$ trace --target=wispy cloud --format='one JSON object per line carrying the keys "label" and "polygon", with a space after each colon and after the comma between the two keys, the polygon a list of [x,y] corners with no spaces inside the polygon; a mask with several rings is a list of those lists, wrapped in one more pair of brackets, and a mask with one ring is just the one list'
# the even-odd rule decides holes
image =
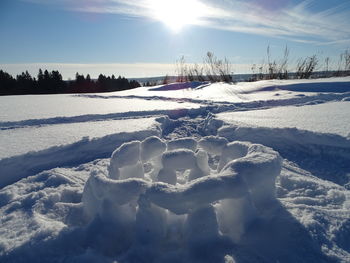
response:
{"label": "wispy cloud", "polygon": [[[346,1],[341,5],[336,6],[320,11],[317,0],[305,0],[297,4],[287,0],[272,1],[270,0],[197,0],[204,7],[201,11],[200,17],[194,24],[201,26],[223,30],[276,37],[295,41],[319,44],[350,44],[350,3]],[[26,0],[39,3],[50,3],[60,5],[68,9],[83,12],[106,13],[111,13],[154,19],[154,15],[150,7],[150,0],[77,0],[73,1],[63,0]],[[178,18],[181,19],[181,13]]]}

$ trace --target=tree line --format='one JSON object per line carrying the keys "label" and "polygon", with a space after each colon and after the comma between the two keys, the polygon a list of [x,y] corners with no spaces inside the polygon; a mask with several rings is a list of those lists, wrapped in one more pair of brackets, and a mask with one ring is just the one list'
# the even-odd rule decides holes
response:
{"label": "tree line", "polygon": [[0,69],[0,95],[13,95],[36,94],[51,94],[74,93],[89,93],[106,92],[126,90],[138,87],[141,85],[135,80],[129,80],[123,77],[107,76],[100,74],[97,80],[92,80],[89,74],[85,76],[78,73],[77,72],[74,80],[69,80],[67,81],[63,80],[62,76],[59,72],[54,70],[50,72],[46,70],[43,72],[40,68],[37,77],[38,78],[33,77],[26,71],[14,77]]}

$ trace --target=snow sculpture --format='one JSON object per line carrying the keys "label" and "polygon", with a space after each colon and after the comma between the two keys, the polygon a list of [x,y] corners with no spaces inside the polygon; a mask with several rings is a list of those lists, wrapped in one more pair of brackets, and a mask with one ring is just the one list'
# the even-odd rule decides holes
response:
{"label": "snow sculpture", "polygon": [[146,194],[151,202],[176,214],[185,214],[198,207],[209,204],[219,200],[230,198],[241,198],[248,194],[247,187],[246,187],[242,178],[235,173],[229,174],[229,170],[226,173],[218,176],[209,176],[197,179],[185,185],[174,186],[164,183],[155,182],[146,190]]}
{"label": "snow sculpture", "polygon": [[198,150],[198,151],[195,156],[196,156],[196,166],[192,169],[191,169],[188,179],[190,181],[210,174],[210,169],[208,163],[208,156],[206,152],[202,150]]}
{"label": "snow sculpture", "polygon": [[236,159],[228,163],[223,169],[224,171],[236,172],[242,176],[249,190],[250,194],[255,206],[262,209],[267,204],[275,199],[275,179],[280,174],[281,168],[281,159],[278,153],[267,147],[256,144],[250,144],[252,145],[245,144],[247,148],[247,154],[241,158]]}
{"label": "snow sculpture", "polygon": [[[140,159],[140,142],[138,141],[131,141],[133,142],[125,143],[118,148],[112,153],[109,170],[109,177],[115,179],[119,179],[121,175],[120,174],[120,168],[125,167],[123,166],[136,166],[138,163]],[[133,167],[131,169],[133,168],[138,169],[134,167]],[[127,171],[125,172],[128,172],[128,168]]]}
{"label": "snow sculpture", "polygon": [[220,159],[217,170],[219,173],[229,161],[237,159],[242,157],[246,155],[248,151],[249,145],[249,143],[239,142],[235,141],[227,144],[222,148],[222,152],[220,158]]}
{"label": "snow sculpture", "polygon": [[[275,178],[279,175],[281,168],[281,159],[278,153],[267,147],[246,142],[228,142],[225,138],[214,136],[205,137],[200,140],[197,147],[197,142],[191,138],[175,140],[167,143],[157,137],[152,136],[142,141],[133,141],[122,145],[113,152],[111,157],[108,176],[99,171],[92,173],[85,186],[83,194],[83,205],[86,217],[91,222],[97,217],[104,222],[115,222],[115,233],[111,238],[125,239],[131,247],[130,256],[134,246],[146,246],[153,247],[167,244],[171,247],[175,246],[183,247],[182,240],[186,241],[188,245],[201,240],[216,240],[225,235],[238,243],[254,218],[258,217],[260,212],[275,200]],[[212,170],[208,164],[209,160],[208,154],[219,156],[217,170]],[[184,170],[189,170],[184,180],[179,181],[179,177]],[[152,165],[153,169],[142,169],[148,165]]]}
{"label": "snow sculpture", "polygon": [[155,136],[153,136],[146,138],[141,144],[141,158],[143,161],[147,161],[153,158],[162,154],[166,149],[166,143],[161,140],[161,139]]}
{"label": "snow sculpture", "polygon": [[177,150],[169,151],[165,152],[162,156],[162,164],[164,168],[169,169],[176,170],[180,170],[191,169],[195,167],[196,161],[195,155],[193,151],[185,149],[179,149]]}
{"label": "snow sculpture", "polygon": [[205,242],[209,240],[217,239],[219,235],[217,217],[216,218],[215,208],[211,205],[206,205],[200,207],[189,213],[185,226],[185,235],[188,242],[192,243]]}
{"label": "snow sculpture", "polygon": [[181,139],[176,139],[172,140],[167,143],[168,148],[167,148],[170,152],[170,150],[181,149],[188,149],[194,151],[197,149],[197,142],[195,139],[191,138],[179,138]]}
{"label": "snow sculpture", "polygon": [[176,171],[190,170],[190,173],[188,177],[190,181],[207,175],[210,173],[210,169],[208,165],[208,156],[204,151],[200,150],[195,154],[193,151],[185,149],[174,150],[165,152],[162,156],[162,168],[159,172],[158,177],[158,181],[167,183],[175,185],[177,181],[176,175]]}
{"label": "snow sculpture", "polygon": [[144,178],[144,172],[143,163],[150,161],[154,162],[156,170],[154,172],[158,173],[159,169],[159,163],[160,159],[159,156],[164,152],[166,148],[166,144],[162,140],[155,136],[151,136],[142,141],[134,141],[123,144],[115,150],[112,154],[110,162],[109,171],[109,177],[113,179],[143,178]]}
{"label": "snow sculpture", "polygon": [[217,136],[206,136],[199,141],[199,146],[207,152],[211,154],[217,155],[221,154],[222,151],[228,142],[226,138]]}

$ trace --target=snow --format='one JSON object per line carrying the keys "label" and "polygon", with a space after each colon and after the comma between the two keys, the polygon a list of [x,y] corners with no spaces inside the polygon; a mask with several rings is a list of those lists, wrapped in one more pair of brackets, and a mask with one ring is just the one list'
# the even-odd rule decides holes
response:
{"label": "snow", "polygon": [[143,87],[132,90],[124,91],[116,93],[111,93],[106,96],[111,96],[115,95],[123,97],[132,97],[136,98],[149,97],[159,97],[208,101],[223,102],[239,102],[263,100],[279,100],[282,98],[294,98],[303,95],[312,95],[309,93],[326,92],[350,92],[350,87],[349,85],[350,77],[344,77],[340,78],[333,78],[302,80],[267,80],[255,82],[239,82],[233,85],[221,83],[208,85],[207,83],[197,83],[193,86],[179,84],[177,88],[175,85],[171,84],[171,88],[153,87]]}
{"label": "snow", "polygon": [[[138,178],[116,179],[109,178],[107,169],[97,169],[92,166],[89,178],[85,184],[81,199],[82,205],[70,207],[74,212],[76,221],[84,222],[94,228],[102,229],[107,226],[114,231],[99,233],[99,242],[92,245],[100,253],[112,256],[118,256],[128,250],[126,260],[132,260],[134,251],[140,251],[144,242],[154,249],[163,244],[175,242],[170,250],[174,253],[192,254],[196,251],[197,242],[219,242],[224,237],[219,234],[219,222],[216,215],[216,211],[221,209],[221,228],[227,230],[228,236],[237,241],[244,235],[247,224],[258,212],[253,213],[254,207],[251,201],[256,202],[254,198],[255,192],[253,184],[246,181],[245,177],[250,176],[238,166],[231,165],[221,174],[213,174],[196,179],[183,185],[172,185]],[[140,141],[131,141],[123,144],[112,153],[110,162],[118,167],[135,164],[139,158]],[[194,152],[186,149],[180,149],[163,153],[163,166],[168,167],[170,159],[175,159],[176,166],[171,169],[191,169],[196,161],[187,162],[188,156],[194,157]],[[242,221],[238,232],[224,222],[229,222],[225,216],[225,212],[219,203],[214,207],[211,203],[229,199],[243,199],[238,202],[244,202],[244,206],[237,205],[233,202],[224,201],[226,207],[230,204],[229,211],[236,210]],[[257,165],[262,177],[271,177],[270,172],[262,164],[272,159],[269,157],[255,160],[248,154],[243,161],[251,164],[247,166],[250,170]],[[279,157],[277,153],[260,145],[247,144],[250,154],[260,153],[273,156],[272,160]],[[44,187],[55,187],[71,182],[63,175],[55,180],[54,176],[46,180]],[[172,218],[184,214],[188,214],[187,218],[174,223]],[[62,196],[53,194],[54,200],[50,202],[60,203]],[[24,180],[39,180],[46,174],[42,174]],[[183,236],[188,243],[184,248],[178,236]],[[8,195],[13,191],[5,191],[12,187],[8,186],[3,194],[7,198],[14,198]],[[167,232],[174,228],[178,228],[179,233]],[[159,255],[152,255],[150,259],[159,260]],[[200,227],[204,227],[205,231],[199,231]],[[61,228],[66,227],[61,222]],[[110,243],[115,244],[109,248]],[[275,166],[281,166],[277,162]],[[280,168],[276,167],[279,173]],[[252,200],[248,197],[252,195]],[[234,217],[230,213],[230,218]],[[47,217],[43,217],[44,222]],[[120,241],[115,243],[115,239]]]}
{"label": "snow", "polygon": [[0,262],[252,262],[350,262],[350,162],[349,117],[350,77],[312,80],[275,80],[250,83],[226,84],[190,83],[140,88],[128,91],[99,94],[25,96],[8,96],[0,98],[1,117],[0,122],[0,240]]}
{"label": "snow", "polygon": [[315,132],[339,134],[340,135],[346,137],[350,135],[350,103],[346,101],[340,102],[332,102],[314,105],[297,106],[279,107],[263,110],[224,113],[218,114],[218,118],[226,122],[227,123],[238,124],[242,126],[253,126],[277,128],[296,128],[302,130],[307,130]]}
{"label": "snow", "polygon": [[194,151],[195,151],[197,147],[197,141],[192,138],[179,138],[181,139],[176,139],[172,140],[167,143],[167,148],[168,150],[181,149],[188,149]]}
{"label": "snow", "polygon": [[15,129],[0,130],[0,141],[2,142],[0,145],[0,159],[6,158],[27,153],[31,151],[41,151],[56,146],[72,144],[81,140],[86,137],[93,138],[99,138],[118,133],[125,132],[135,132],[141,130],[148,129],[155,124],[155,118],[143,118],[141,122],[140,119],[130,119],[114,121],[104,121],[76,123],[50,125],[46,125],[38,127],[31,127]]}
{"label": "snow", "polygon": [[235,142],[228,143],[222,148],[221,152],[221,156],[217,169],[219,171],[221,171],[229,161],[234,160],[240,158],[244,156],[248,153],[248,150],[247,143],[237,141],[233,141]]}
{"label": "snow", "polygon": [[31,152],[21,155],[0,160],[0,169],[1,173],[0,182],[0,187],[3,187],[20,179],[48,169],[65,166],[73,166],[82,163],[88,162],[100,158],[108,157],[115,148],[115,147],[129,141],[143,139],[153,135],[158,135],[159,132],[156,129],[152,128],[148,130],[142,130],[129,133],[118,133],[109,135],[99,138],[90,139],[85,137],[83,139],[72,144],[52,147],[38,152]]}
{"label": "snow", "polygon": [[162,156],[162,164],[164,168],[174,170],[182,170],[191,169],[195,168],[196,162],[195,156],[193,151],[185,149],[180,149],[176,150],[170,151],[165,152]]}
{"label": "snow", "polygon": [[155,136],[147,138],[141,142],[141,159],[145,161],[147,161],[163,153],[166,149],[166,143],[164,142],[159,138]]}
{"label": "snow", "polygon": [[206,136],[199,141],[199,146],[207,152],[213,154],[217,154],[215,155],[221,154],[221,153],[223,149],[227,144],[228,143],[227,139],[223,137],[213,136]]}
{"label": "snow", "polygon": [[4,96],[0,97],[0,123],[36,119],[45,119],[57,117],[67,117],[87,115],[104,115],[113,113],[145,111],[153,111],[159,109],[167,109],[169,110],[181,108],[194,108],[199,106],[194,104],[185,102],[180,105],[176,102],[168,101],[158,101],[134,99],[132,100],[125,98],[96,97],[87,95],[26,95],[22,96]]}
{"label": "snow", "polygon": [[111,160],[111,166],[114,166],[120,168],[124,166],[136,164],[140,158],[140,147],[141,143],[138,141],[132,141],[123,144],[112,153]]}

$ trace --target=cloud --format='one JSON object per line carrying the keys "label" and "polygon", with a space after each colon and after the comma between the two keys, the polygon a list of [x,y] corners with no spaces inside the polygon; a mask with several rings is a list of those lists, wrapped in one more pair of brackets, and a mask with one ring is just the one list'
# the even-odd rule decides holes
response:
{"label": "cloud", "polygon": [[[202,6],[200,15],[194,24],[200,26],[222,30],[275,37],[300,42],[319,44],[350,44],[349,40],[350,36],[350,5],[348,2],[328,9],[320,10],[319,2],[315,0],[305,0],[297,4],[290,0],[280,0],[276,1],[268,0],[195,0]],[[82,12],[107,13],[117,14],[155,19],[150,6],[150,0],[77,0],[73,1],[63,0],[26,0],[38,3],[49,3],[58,5],[71,10]],[[165,1],[177,1],[175,0],[162,0]],[[181,19],[181,13],[178,18]]]}

